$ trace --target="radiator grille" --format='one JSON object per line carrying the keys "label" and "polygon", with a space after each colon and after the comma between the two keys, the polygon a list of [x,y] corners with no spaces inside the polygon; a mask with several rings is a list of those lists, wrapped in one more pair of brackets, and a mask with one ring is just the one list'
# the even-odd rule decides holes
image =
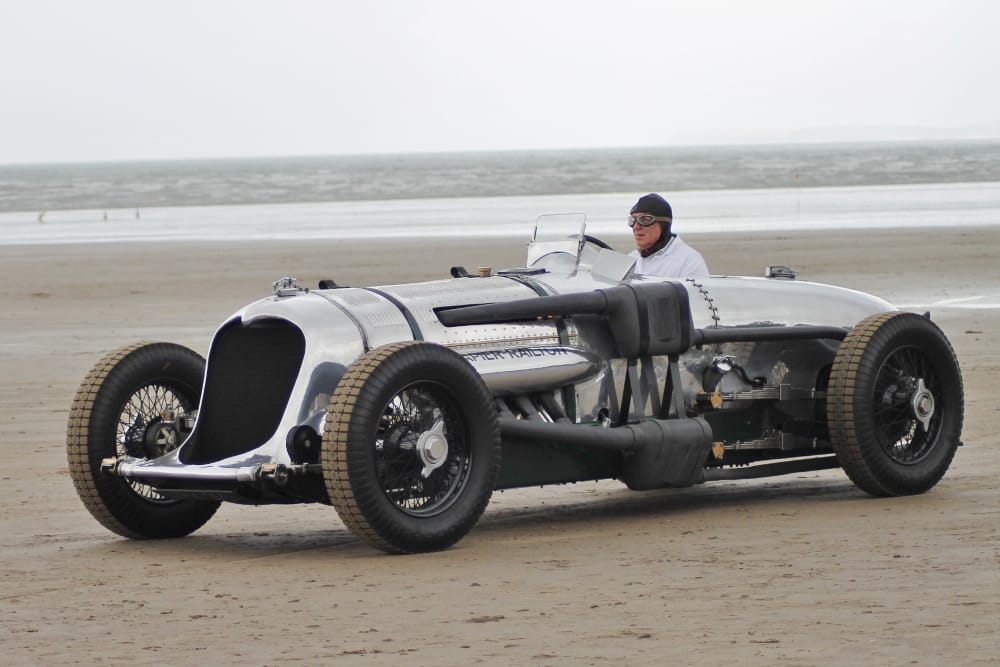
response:
{"label": "radiator grille", "polygon": [[235,323],[220,331],[214,341],[208,360],[208,371],[197,426],[192,439],[184,449],[182,457],[185,463],[208,463],[249,451],[266,442],[275,433],[285,409],[304,356],[305,340],[300,330],[281,320],[269,320],[246,326]]}

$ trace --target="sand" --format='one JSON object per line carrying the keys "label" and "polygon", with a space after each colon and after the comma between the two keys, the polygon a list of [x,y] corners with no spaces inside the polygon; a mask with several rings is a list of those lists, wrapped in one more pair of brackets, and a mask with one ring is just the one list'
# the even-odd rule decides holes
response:
{"label": "sand", "polygon": [[[205,353],[214,328],[238,307],[269,293],[272,280],[292,274],[308,285],[329,277],[342,284],[371,285],[446,277],[449,265],[508,267],[522,264],[523,242],[400,244],[391,247],[325,242],[1,247],[0,442],[6,467],[0,475],[0,655],[10,665],[115,664],[146,665],[408,664],[439,665],[500,664],[983,665],[1000,665],[1000,455],[996,387],[1000,386],[1000,228],[953,229],[939,236],[909,230],[743,236],[689,236],[716,272],[757,275],[765,264],[791,264],[802,277],[862,289],[915,308],[927,305],[953,342],[963,367],[966,397],[965,444],[943,481],[924,496],[877,500],[858,491],[839,470],[636,494],[614,481],[497,493],[478,526],[452,550],[425,555],[388,557],[357,542],[328,506],[249,507],[226,504],[205,527],[187,539],[131,542],[109,533],[86,513],[68,476],[64,448],[67,412],[78,383],[103,352],[138,339],[173,340]],[[607,241],[627,248],[625,235]]]}

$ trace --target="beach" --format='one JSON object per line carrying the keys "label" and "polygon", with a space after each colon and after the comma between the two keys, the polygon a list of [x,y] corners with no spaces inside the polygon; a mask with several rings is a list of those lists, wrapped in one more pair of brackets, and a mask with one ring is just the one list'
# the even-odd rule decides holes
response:
{"label": "beach", "polygon": [[[206,354],[213,331],[226,317],[250,301],[270,295],[272,281],[291,275],[308,287],[329,278],[342,285],[381,285],[446,278],[450,266],[506,268],[524,264],[523,239],[361,239],[0,245],[0,278],[4,287],[0,349],[0,444],[8,467],[0,476],[1,653],[8,665],[130,664],[135,665],[419,664],[642,665],[687,664],[800,665],[862,663],[884,665],[1000,665],[1000,538],[999,449],[1000,323],[1000,226],[830,230],[682,235],[705,255],[713,274],[760,275],[767,264],[789,265],[800,278],[867,291],[912,311],[929,311],[954,345],[963,370],[966,405],[963,444],[943,481],[925,495],[882,500],[864,495],[838,470],[636,493],[613,481],[498,492],[470,535],[444,553],[389,557],[360,544],[326,505],[253,507],[225,504],[205,527],[183,540],[128,541],[108,532],[83,509],[67,472],[64,440],[69,407],[79,382],[103,353],[136,340],[169,340]],[[601,236],[617,248],[629,248],[628,233]]]}

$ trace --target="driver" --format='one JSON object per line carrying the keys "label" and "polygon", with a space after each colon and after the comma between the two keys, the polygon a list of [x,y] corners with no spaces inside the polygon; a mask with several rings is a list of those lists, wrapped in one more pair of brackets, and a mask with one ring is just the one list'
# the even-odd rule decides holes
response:
{"label": "driver", "polygon": [[661,196],[653,192],[641,197],[631,209],[628,224],[632,229],[636,247],[629,255],[636,260],[634,271],[641,274],[671,278],[708,278],[709,272],[706,263],[701,254],[683,241],[679,236],[671,232],[672,212],[670,204]]}

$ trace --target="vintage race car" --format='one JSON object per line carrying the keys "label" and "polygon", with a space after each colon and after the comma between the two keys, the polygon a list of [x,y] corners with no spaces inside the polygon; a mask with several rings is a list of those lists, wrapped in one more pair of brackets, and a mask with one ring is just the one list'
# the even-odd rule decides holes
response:
{"label": "vintage race car", "polygon": [[767,276],[673,280],[635,275],[629,258],[588,235],[579,217],[542,218],[532,234],[525,268],[469,273],[455,266],[447,280],[375,287],[342,287],[325,280],[314,290],[282,278],[270,294],[235,313],[215,332],[207,359],[176,343],[140,342],[112,352],[99,361],[84,379],[72,404],[67,439],[70,474],[85,506],[109,530],[134,539],[186,536],[208,522],[222,501],[253,504],[318,502],[331,505],[358,538],[386,552],[419,552],[449,548],[473,528],[495,489],[617,478],[634,490],[674,487],[841,467],[859,488],[878,497],[923,493],[940,481],[960,444],[964,385],[951,343],[928,316],[900,311],[881,299],[857,291],[797,280],[789,270],[773,268]]}

